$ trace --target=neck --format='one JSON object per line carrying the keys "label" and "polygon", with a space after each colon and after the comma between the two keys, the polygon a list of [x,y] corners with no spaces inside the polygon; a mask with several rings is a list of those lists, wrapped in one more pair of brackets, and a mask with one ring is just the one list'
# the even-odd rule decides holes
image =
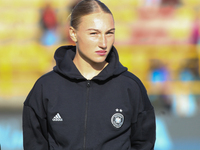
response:
{"label": "neck", "polygon": [[74,60],[73,61],[79,71],[82,75],[83,76],[88,80],[90,80],[94,77],[98,75],[107,65],[108,63],[105,61],[101,63],[88,62],[82,59],[80,59],[80,57],[75,56]]}

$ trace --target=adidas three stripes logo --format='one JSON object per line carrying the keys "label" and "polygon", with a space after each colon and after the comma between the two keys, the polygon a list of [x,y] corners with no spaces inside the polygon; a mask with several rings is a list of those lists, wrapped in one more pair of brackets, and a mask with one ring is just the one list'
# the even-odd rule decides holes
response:
{"label": "adidas three stripes logo", "polygon": [[60,115],[61,114],[57,113],[52,120],[53,121],[63,121],[63,120]]}

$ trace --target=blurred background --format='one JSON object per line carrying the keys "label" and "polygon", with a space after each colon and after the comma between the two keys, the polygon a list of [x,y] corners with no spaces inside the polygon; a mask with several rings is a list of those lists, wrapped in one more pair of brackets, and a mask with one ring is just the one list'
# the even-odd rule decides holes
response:
{"label": "blurred background", "polygon": [[[118,50],[122,64],[128,67],[130,71],[140,78],[146,87],[151,101],[156,111],[157,135],[155,150],[200,150],[200,70],[199,66],[200,48],[200,40],[199,36],[200,32],[200,0],[122,0],[102,0],[112,11],[115,19],[116,27],[116,38],[115,45]],[[55,64],[53,57],[55,49],[62,45],[73,44],[68,35],[69,19],[70,12],[79,0],[16,0],[0,0],[0,89],[0,143],[2,150],[23,150],[22,133],[22,109],[24,100],[37,79],[46,72],[50,71]]]}

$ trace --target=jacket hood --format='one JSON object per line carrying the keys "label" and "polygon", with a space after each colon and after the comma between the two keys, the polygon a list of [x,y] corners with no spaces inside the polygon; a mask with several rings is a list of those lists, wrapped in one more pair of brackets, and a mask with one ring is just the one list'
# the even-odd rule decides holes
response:
{"label": "jacket hood", "polygon": [[[62,75],[72,79],[85,79],[78,70],[73,62],[76,52],[76,46],[60,46],[56,51],[54,55],[54,58],[56,62],[56,66],[53,68],[55,72],[57,72]],[[119,59],[117,51],[114,46],[113,46],[109,54],[106,59],[106,60],[109,64],[96,76],[91,80],[105,80],[113,76],[118,75],[128,70],[127,69],[127,68],[122,65],[119,61]]]}

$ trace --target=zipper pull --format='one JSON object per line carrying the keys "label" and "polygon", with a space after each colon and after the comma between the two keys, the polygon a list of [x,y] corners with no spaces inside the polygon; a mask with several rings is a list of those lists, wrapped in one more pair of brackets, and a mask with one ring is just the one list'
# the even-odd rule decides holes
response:
{"label": "zipper pull", "polygon": [[87,81],[87,87],[90,87],[90,81]]}

